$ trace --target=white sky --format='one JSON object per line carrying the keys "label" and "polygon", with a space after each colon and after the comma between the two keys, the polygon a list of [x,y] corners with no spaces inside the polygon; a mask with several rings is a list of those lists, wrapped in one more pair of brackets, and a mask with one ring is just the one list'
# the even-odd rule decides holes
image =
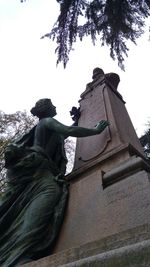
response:
{"label": "white sky", "polygon": [[73,122],[69,118],[69,111],[73,105],[78,106],[78,102],[81,93],[85,90],[86,84],[92,80],[92,72],[95,67],[99,67],[103,69],[105,73],[112,72],[119,73],[121,81],[118,90],[122,95],[126,102],[126,106],[135,128],[139,136],[142,134],[150,117],[149,104],[150,100],[149,79],[150,51],[150,44],[148,40],[149,36],[148,29],[141,39],[138,40],[137,45],[129,44],[130,50],[125,63],[125,72],[120,70],[115,62],[110,59],[108,47],[101,48],[98,44],[93,48],[90,38],[82,42],[77,42],[74,46],[75,50],[71,53],[69,62],[65,71],[62,65],[56,66],[56,56],[54,52],[56,44],[48,39],[40,39],[40,37],[51,30],[52,26],[56,20],[59,10],[56,0],[28,0],[22,5],[19,0],[0,0],[0,71],[1,75],[0,80],[0,109],[7,113],[14,112],[18,110],[30,110],[31,108],[39,98],[47,97],[52,99],[53,103],[57,106],[58,119],[62,122],[70,125]]}

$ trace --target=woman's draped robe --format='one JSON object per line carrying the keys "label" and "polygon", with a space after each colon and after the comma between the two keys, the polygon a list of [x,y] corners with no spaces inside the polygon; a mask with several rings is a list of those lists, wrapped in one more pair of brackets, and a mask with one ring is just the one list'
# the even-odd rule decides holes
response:
{"label": "woman's draped robe", "polygon": [[8,146],[5,157],[8,180],[8,188],[4,196],[0,209],[0,266],[3,267],[19,266],[23,263],[38,259],[51,254],[63,220],[66,205],[68,197],[68,185],[63,177],[67,160],[66,159],[64,148],[64,137],[53,132],[47,132],[47,136],[42,136],[41,139],[50,137],[46,150],[35,143],[35,137],[38,132],[40,124],[35,127],[27,134],[23,136],[20,140]]}

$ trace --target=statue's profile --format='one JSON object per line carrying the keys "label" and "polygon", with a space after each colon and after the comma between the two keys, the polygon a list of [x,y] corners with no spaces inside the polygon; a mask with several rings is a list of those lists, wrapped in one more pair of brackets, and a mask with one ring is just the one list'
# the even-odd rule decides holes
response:
{"label": "statue's profile", "polygon": [[8,146],[6,150],[5,157],[7,172],[7,177],[8,187],[6,191],[0,207],[0,267],[8,267],[19,266],[24,263],[32,261],[51,254],[63,220],[64,212],[68,196],[68,186],[64,177],[65,175],[67,161],[64,148],[64,139],[69,136],[80,137],[90,136],[99,134],[110,124],[106,121],[100,121],[97,126],[91,129],[75,126],[65,126],[53,118],[56,114],[56,109],[50,99],[45,98],[38,101],[35,106],[31,109],[31,113],[39,118],[38,124],[26,134],[16,141]]}

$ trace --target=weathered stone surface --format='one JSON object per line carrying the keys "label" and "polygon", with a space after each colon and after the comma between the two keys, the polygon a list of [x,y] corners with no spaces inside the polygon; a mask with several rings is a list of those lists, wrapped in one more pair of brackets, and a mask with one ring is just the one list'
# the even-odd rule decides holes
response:
{"label": "weathered stone surface", "polygon": [[60,235],[60,239],[56,247],[55,252],[72,247],[76,247],[89,242],[132,228],[149,222],[149,217],[150,203],[149,199],[150,191],[150,186],[149,174],[144,170],[138,171],[132,175],[109,186],[104,189],[102,185],[103,181],[103,175],[102,170],[98,165],[97,168],[92,169],[76,178],[71,185],[70,190],[70,195],[71,195],[65,220]]}
{"label": "weathered stone surface", "polygon": [[140,267],[149,267],[150,265],[150,240],[146,241],[131,245],[117,249],[104,253],[93,256],[83,259],[67,264],[61,265],[61,267],[112,267]]}
{"label": "weathered stone surface", "polygon": [[[109,263],[109,261],[112,263],[111,259],[113,260],[114,257],[123,256],[124,251],[126,256],[128,249],[132,250],[136,250],[136,248],[141,247],[143,251],[144,247],[147,249],[147,245],[150,241],[150,225],[146,224],[147,225],[139,226],[137,227],[108,237],[88,243],[79,247],[68,249],[37,261],[36,261],[23,265],[25,267],[49,267],[51,266],[56,267],[61,266],[65,264],[70,267],[73,263],[80,264],[84,263],[89,264],[95,264],[95,259],[99,260],[99,265],[101,259],[103,259],[103,264]],[[131,258],[128,264],[124,267],[128,267],[131,262]],[[140,267],[143,265],[133,265]],[[137,253],[141,253],[140,249]],[[145,240],[146,242],[142,242]],[[121,250],[118,248],[122,248]],[[90,265],[88,266],[94,266]],[[89,265],[84,265],[87,266]],[[111,257],[112,254],[112,258]]]}
{"label": "weathered stone surface", "polygon": [[106,173],[103,172],[103,187],[104,187],[108,186],[112,184],[133,174],[140,170],[146,169],[149,173],[150,171],[150,165],[140,157],[136,156],[132,156],[131,158],[125,161],[121,164]]}

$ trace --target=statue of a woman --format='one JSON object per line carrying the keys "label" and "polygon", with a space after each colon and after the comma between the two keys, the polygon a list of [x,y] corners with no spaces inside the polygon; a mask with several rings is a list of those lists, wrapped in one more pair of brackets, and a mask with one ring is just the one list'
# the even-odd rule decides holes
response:
{"label": "statue of a woman", "polygon": [[74,126],[69,127],[62,124],[53,118],[56,114],[56,109],[53,105],[50,99],[41,99],[36,103],[35,107],[31,109],[31,113],[39,118],[39,122],[29,133],[25,135],[19,140],[9,145],[6,150],[5,157],[6,166],[7,170],[8,188],[0,208],[0,267],[8,267],[19,266],[24,263],[35,260],[48,255],[51,253],[62,223],[68,195],[68,187],[64,177],[67,161],[64,148],[64,139],[69,136],[82,137],[100,134],[108,125],[108,121],[101,121],[95,128],[90,129]]}

